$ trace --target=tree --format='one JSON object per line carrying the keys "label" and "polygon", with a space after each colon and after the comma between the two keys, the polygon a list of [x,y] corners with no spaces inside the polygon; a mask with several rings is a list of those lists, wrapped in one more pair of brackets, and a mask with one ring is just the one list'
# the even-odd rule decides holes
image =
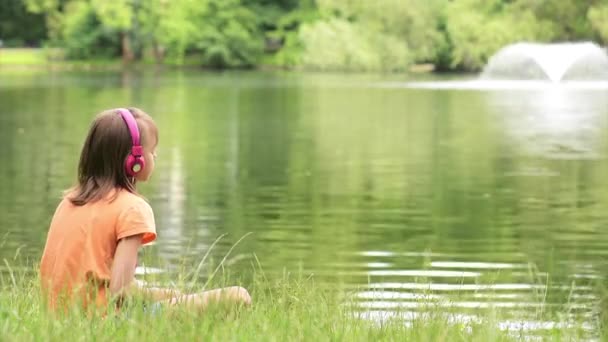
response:
{"label": "tree", "polygon": [[587,18],[587,13],[590,6],[595,3],[598,3],[605,0],[561,0],[557,1],[553,0],[516,0],[513,5],[514,9],[526,11],[531,11],[537,19],[544,22],[552,33],[552,38],[557,38],[561,41],[567,41],[586,40],[590,39],[592,32],[591,24]]}
{"label": "tree", "polygon": [[253,12],[242,5],[240,0],[207,0],[199,15],[195,18],[198,30],[195,36],[194,48],[202,54],[202,64],[214,68],[238,67],[249,67],[255,65],[262,51],[262,38],[257,26],[257,22]]}
{"label": "tree", "polygon": [[140,21],[144,32],[152,46],[157,63],[163,61],[167,53],[174,63],[179,65],[183,63],[186,51],[194,45],[197,29],[196,18],[200,16],[202,11],[202,7],[200,1],[186,0],[174,0],[170,2],[167,0],[149,0],[140,12]]}
{"label": "tree", "polygon": [[462,0],[448,3],[446,18],[446,29],[451,45],[451,67],[468,70],[480,70],[491,56],[504,46],[519,41],[546,41],[552,39],[551,23],[538,19],[531,9],[518,6],[518,4],[501,0]]}
{"label": "tree", "polygon": [[599,5],[589,8],[588,14],[587,16],[593,28],[597,33],[603,41],[604,44],[608,44],[608,4],[602,4],[604,5]]}
{"label": "tree", "polygon": [[110,1],[102,0],[91,0],[90,3],[95,14],[103,26],[115,32],[119,32],[122,48],[122,53],[123,61],[130,62],[141,57],[142,45],[137,34],[138,22],[137,12],[139,9],[140,0],[114,0]]}
{"label": "tree", "polygon": [[112,58],[120,54],[120,35],[118,30],[105,27],[96,12],[91,3],[82,1],[74,1],[66,6],[59,32],[57,42],[66,49],[66,57],[74,59],[87,59]]}
{"label": "tree", "polygon": [[388,35],[401,40],[411,51],[415,61],[422,62],[434,60],[438,47],[444,44],[445,36],[439,29],[439,25],[443,10],[448,2],[447,0],[394,0],[372,1],[346,0],[318,0],[317,3],[321,12],[358,23],[369,31],[384,35]]}
{"label": "tree", "polygon": [[46,24],[48,37],[52,40],[58,40],[61,34],[61,27],[63,19],[63,10],[70,1],[71,0],[23,0],[28,11],[32,13],[44,16]]}
{"label": "tree", "polygon": [[38,45],[42,40],[46,38],[46,32],[44,16],[40,14],[29,13],[26,8],[24,3],[20,0],[0,0],[0,40],[3,40],[5,45]]}

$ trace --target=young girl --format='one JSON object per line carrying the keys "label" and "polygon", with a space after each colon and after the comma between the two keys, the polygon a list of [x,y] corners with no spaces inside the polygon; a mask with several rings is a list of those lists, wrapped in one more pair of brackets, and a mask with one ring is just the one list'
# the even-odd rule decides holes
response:
{"label": "young girl", "polygon": [[159,131],[151,117],[137,108],[119,108],[102,112],[95,119],[84,142],[78,168],[78,184],[66,192],[52,219],[40,266],[41,285],[49,306],[54,311],[77,303],[89,308],[106,309],[110,303],[120,304],[127,297],[143,293],[148,299],[161,304],[174,305],[181,304],[203,309],[212,302],[227,301],[237,303],[250,304],[251,299],[245,288],[233,287],[187,295],[168,289],[148,289],[137,286],[134,280],[138,248],[156,239],[155,221],[151,207],[136,191],[136,181],[147,181],[154,170]]}

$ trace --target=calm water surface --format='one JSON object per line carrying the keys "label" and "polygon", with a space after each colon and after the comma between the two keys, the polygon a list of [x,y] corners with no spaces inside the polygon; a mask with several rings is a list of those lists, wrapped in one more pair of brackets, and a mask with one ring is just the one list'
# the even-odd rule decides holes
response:
{"label": "calm water surface", "polygon": [[533,332],[573,321],[577,328],[594,330],[599,294],[595,289],[607,276],[608,228],[608,89],[547,86],[480,89],[461,87],[408,87],[399,77],[264,73],[225,73],[173,72],[143,73],[106,73],[0,74],[0,257],[15,266],[39,259],[50,219],[61,193],[74,179],[79,150],[92,116],[101,109],[131,105],[141,107],[154,116],[160,128],[159,158],[153,180],[141,188],[155,210],[159,234],[158,243],[148,249],[150,260],[163,260],[162,269],[195,266],[217,238],[226,233],[210,253],[217,263],[242,236],[251,232],[228,256],[228,268],[246,281],[258,259],[267,277],[282,277],[285,272],[314,276],[318,281],[352,291],[362,312],[374,319],[387,317],[397,310],[414,319],[430,304],[452,311],[455,321],[474,320],[485,307],[501,308],[510,318],[501,323],[506,328]]}

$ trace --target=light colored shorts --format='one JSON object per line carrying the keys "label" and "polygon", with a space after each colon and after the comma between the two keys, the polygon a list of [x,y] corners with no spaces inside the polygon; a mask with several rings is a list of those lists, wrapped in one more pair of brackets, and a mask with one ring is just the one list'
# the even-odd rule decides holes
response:
{"label": "light colored shorts", "polygon": [[153,303],[147,304],[143,306],[144,313],[152,315],[156,315],[161,313],[163,308],[161,303],[159,302],[155,302]]}

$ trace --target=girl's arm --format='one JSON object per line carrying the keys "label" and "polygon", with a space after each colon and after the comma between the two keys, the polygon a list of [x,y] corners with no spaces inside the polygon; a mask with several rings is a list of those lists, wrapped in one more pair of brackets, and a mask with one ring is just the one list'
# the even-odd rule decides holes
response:
{"label": "girl's arm", "polygon": [[119,241],[115,252],[112,266],[109,290],[112,298],[122,298],[128,295],[131,291],[131,289],[135,283],[133,282],[134,278],[135,269],[137,262],[137,254],[142,242],[142,238],[143,234],[139,234],[124,238]]}
{"label": "girl's arm", "polygon": [[120,298],[129,295],[140,295],[149,300],[156,301],[173,298],[183,294],[174,289],[146,287],[136,281],[134,277],[137,260],[137,253],[141,245],[142,234],[140,234],[121,239],[117,246],[111,273],[110,291],[113,298]]}
{"label": "girl's arm", "polygon": [[242,303],[247,305],[251,305],[251,298],[248,292],[244,288],[235,286],[228,288],[209,291],[197,294],[184,295],[174,289],[148,288],[142,287],[134,280],[135,268],[137,261],[137,253],[142,241],[143,234],[140,234],[121,239],[117,246],[112,267],[110,285],[110,291],[113,298],[117,298],[119,302],[126,296],[137,293],[142,294],[149,299],[156,301],[162,301],[167,304],[171,305],[182,304],[202,309],[206,308],[208,305],[226,300],[233,302]]}

